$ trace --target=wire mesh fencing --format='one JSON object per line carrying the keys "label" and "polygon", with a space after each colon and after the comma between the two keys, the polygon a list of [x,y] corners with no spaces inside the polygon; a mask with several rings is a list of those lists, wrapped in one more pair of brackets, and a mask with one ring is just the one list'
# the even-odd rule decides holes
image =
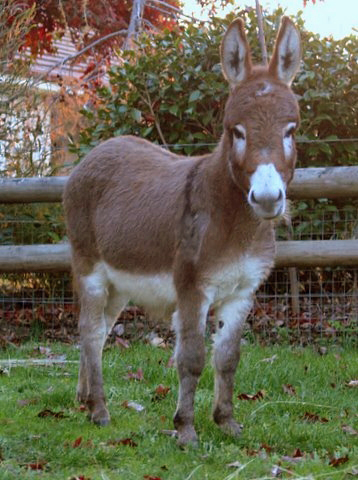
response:
{"label": "wire mesh fencing", "polygon": [[[336,343],[347,342],[358,345],[358,268],[318,268],[314,267],[310,269],[290,268],[275,269],[256,294],[253,308],[248,319],[246,335],[253,337],[261,342],[271,343],[284,341],[303,344],[332,342]],[[75,341],[77,337],[78,308],[70,273],[34,273],[18,274],[1,274],[0,287],[0,337],[4,341],[17,342],[19,338],[43,336],[64,341]],[[282,224],[277,227],[277,239],[321,240],[356,238],[358,208],[355,204],[339,206],[325,200],[296,203],[292,207],[292,229]],[[13,244],[55,243],[66,239],[62,207],[58,204],[0,205],[0,244]],[[141,309],[131,306],[119,317],[119,322],[125,324],[125,335],[141,335],[154,325]],[[170,321],[165,328],[169,329]]]}

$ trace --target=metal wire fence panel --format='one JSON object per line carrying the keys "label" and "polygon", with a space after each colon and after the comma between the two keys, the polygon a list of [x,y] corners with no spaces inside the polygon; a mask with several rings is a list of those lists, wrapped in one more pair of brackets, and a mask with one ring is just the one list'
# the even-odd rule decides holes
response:
{"label": "metal wire fence panel", "polygon": [[[358,346],[358,269],[331,268],[293,269],[274,269],[268,280],[257,293],[252,311],[248,320],[249,330],[246,334],[254,336],[265,342],[289,341],[304,344],[320,342],[355,342]],[[48,338],[72,341],[77,338],[77,324],[78,310],[70,276],[64,273],[48,274],[27,273],[23,274],[6,274],[0,276],[0,337],[12,341],[18,336],[29,336],[44,335]],[[347,239],[357,237],[358,208],[355,204],[338,206],[327,200],[295,202],[292,207],[292,230],[283,224],[277,227],[277,239],[312,240]],[[0,205],[0,245],[18,244],[55,243],[66,239],[62,207],[58,204],[22,204],[18,205]],[[143,324],[149,321],[141,310],[132,308],[126,311],[120,320],[130,330],[143,329]]]}

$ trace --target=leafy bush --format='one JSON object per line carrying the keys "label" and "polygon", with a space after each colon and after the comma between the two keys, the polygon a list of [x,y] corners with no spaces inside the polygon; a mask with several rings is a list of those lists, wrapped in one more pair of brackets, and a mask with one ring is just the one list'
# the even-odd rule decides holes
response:
{"label": "leafy bush", "polygon": [[[81,157],[101,141],[110,137],[123,134],[134,134],[160,144],[167,144],[180,153],[195,154],[208,151],[208,146],[203,144],[216,144],[222,130],[223,107],[229,90],[220,72],[219,47],[224,32],[228,24],[238,15],[244,18],[254,58],[260,62],[260,54],[256,31],[256,14],[252,8],[230,14],[223,20],[215,18],[207,25],[186,24],[178,31],[167,31],[154,37],[143,36],[138,45],[138,52],[124,52],[122,65],[111,70],[109,87],[102,86],[97,90],[94,108],[82,111],[89,123],[87,128],[81,132],[80,142],[73,147]],[[301,134],[298,138],[299,144],[299,166],[346,165],[357,163],[358,142],[339,142],[335,140],[358,137],[357,113],[358,95],[358,72],[356,60],[358,55],[358,42],[356,37],[350,36],[338,41],[320,37],[305,30],[303,21],[299,15],[295,20],[301,30],[303,45],[303,59],[302,68],[293,86],[294,90],[301,98],[300,102],[302,118]],[[283,13],[282,9],[278,9],[271,15],[265,15],[265,33],[269,51],[271,51],[280,19]]]}

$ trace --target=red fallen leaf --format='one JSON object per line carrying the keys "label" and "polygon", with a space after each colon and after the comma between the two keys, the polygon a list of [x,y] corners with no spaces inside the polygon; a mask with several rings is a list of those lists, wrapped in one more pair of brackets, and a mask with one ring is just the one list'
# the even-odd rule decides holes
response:
{"label": "red fallen leaf", "polygon": [[252,449],[248,449],[246,448],[245,450],[247,455],[250,456],[257,456],[259,452],[258,450]]}
{"label": "red fallen leaf", "polygon": [[155,389],[154,394],[151,400],[154,402],[159,401],[165,398],[170,391],[170,387],[166,387],[161,384]]}
{"label": "red fallen leaf", "polygon": [[260,450],[265,450],[267,454],[270,454],[272,452],[273,448],[273,447],[270,446],[264,443],[262,445],[261,443]]}
{"label": "red fallen leaf", "polygon": [[23,466],[28,469],[33,470],[43,470],[47,462],[43,461],[39,461],[41,462],[27,463],[23,465]]}
{"label": "red fallen leaf", "polygon": [[296,395],[296,392],[295,387],[290,384],[283,384],[282,386],[283,392],[289,395],[294,396]]}
{"label": "red fallen leaf", "polygon": [[130,379],[139,380],[137,381],[142,381],[144,378],[143,372],[141,368],[140,368],[136,371],[138,372],[128,372],[125,378]]}
{"label": "red fallen leaf", "polygon": [[326,423],[329,421],[327,418],[318,416],[318,415],[313,413],[307,412],[306,411],[302,418],[307,421],[311,422],[315,422]]}
{"label": "red fallen leaf", "polygon": [[161,477],[154,476],[148,475],[144,475],[143,478],[147,480],[162,480]]}
{"label": "red fallen leaf", "polygon": [[55,412],[49,409],[45,409],[40,412],[39,412],[37,416],[41,418],[47,417],[51,417],[63,419],[63,418],[67,418],[69,417],[65,416],[63,411]]}
{"label": "red fallen leaf", "polygon": [[297,449],[296,447],[295,451],[294,451],[292,456],[294,457],[292,458],[299,458],[303,457],[303,454],[298,447]]}
{"label": "red fallen leaf", "polygon": [[263,390],[261,390],[254,394],[255,395],[250,394],[242,393],[237,396],[238,399],[241,400],[245,400],[254,401],[263,399],[263,398],[266,394],[267,393]]}
{"label": "red fallen leaf", "polygon": [[337,467],[349,461],[349,458],[347,454],[346,456],[337,458],[332,458],[329,463],[330,466]]}
{"label": "red fallen leaf", "polygon": [[78,475],[80,476],[75,476],[70,478],[70,480],[91,480],[91,478],[90,477],[86,477],[83,475]]}
{"label": "red fallen leaf", "polygon": [[301,461],[304,457],[303,453],[301,452],[299,448],[298,448],[293,452],[292,456],[285,456],[281,457],[282,460],[291,463],[297,463]]}
{"label": "red fallen leaf", "polygon": [[119,445],[124,445],[132,447],[137,447],[138,445],[137,443],[133,441],[133,439],[128,437],[128,438],[117,439],[108,441],[107,444],[112,446]]}
{"label": "red fallen leaf", "polygon": [[82,437],[79,437],[73,442],[72,447],[73,448],[77,448],[81,445],[82,441]]}

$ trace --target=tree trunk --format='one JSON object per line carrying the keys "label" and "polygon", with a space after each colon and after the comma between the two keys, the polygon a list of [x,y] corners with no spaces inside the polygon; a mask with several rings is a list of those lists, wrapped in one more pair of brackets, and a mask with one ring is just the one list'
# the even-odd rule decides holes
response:
{"label": "tree trunk", "polygon": [[134,42],[138,36],[141,29],[142,23],[142,19],[146,0],[133,0],[133,4],[131,16],[126,39],[124,43],[124,50],[134,49]]}

